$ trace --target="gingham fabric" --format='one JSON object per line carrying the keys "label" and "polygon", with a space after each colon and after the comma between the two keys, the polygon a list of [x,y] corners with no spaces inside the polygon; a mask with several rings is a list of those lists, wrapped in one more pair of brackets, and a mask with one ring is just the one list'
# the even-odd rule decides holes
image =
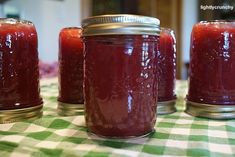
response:
{"label": "gingham fabric", "polygon": [[44,156],[61,157],[63,156],[70,157],[80,156],[85,157],[141,157],[164,156],[216,156],[220,157],[231,156],[235,156],[235,120],[221,121],[196,118],[188,115],[183,112],[184,108],[184,98],[186,93],[187,83],[184,81],[177,81],[177,95],[178,93],[177,107],[178,111],[173,114],[161,116],[158,116],[156,126],[155,125],[156,132],[149,136],[149,137],[125,140],[119,140],[103,139],[87,134],[84,119],[84,114],[81,110],[80,116],[62,117],[58,116],[56,112],[57,100],[57,84],[56,78],[52,80],[43,80],[41,86],[41,92],[44,99],[44,116],[40,119],[29,122],[19,122],[7,124],[0,124],[0,157],[5,157],[12,156],[19,157],[24,156],[46,157]]}

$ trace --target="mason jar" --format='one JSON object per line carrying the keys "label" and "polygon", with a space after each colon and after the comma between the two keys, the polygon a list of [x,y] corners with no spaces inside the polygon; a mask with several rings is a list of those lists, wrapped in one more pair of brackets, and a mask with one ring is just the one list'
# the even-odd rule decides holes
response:
{"label": "mason jar", "polygon": [[37,35],[35,27],[30,21],[10,19],[6,18],[2,18],[0,21],[0,123],[4,123],[38,118],[42,116],[42,99],[40,96],[39,80],[38,51]]}
{"label": "mason jar", "polygon": [[61,30],[59,36],[59,84],[58,109],[58,114],[64,116],[68,116],[77,115],[83,112],[84,103],[83,92],[83,56],[83,45],[81,37],[81,28],[75,27],[66,27]]}
{"label": "mason jar", "polygon": [[175,108],[176,100],[175,86],[176,80],[176,40],[174,32],[172,29],[166,28],[161,27],[160,40],[158,56],[158,74],[159,78],[158,87],[158,101],[157,110],[158,114],[168,114],[176,112],[176,106]]}
{"label": "mason jar", "polygon": [[187,98],[187,103],[186,112],[194,116],[204,117],[208,118],[217,119],[228,119],[235,118],[235,60],[235,21],[203,21],[194,25],[191,36],[189,80],[189,88]]}
{"label": "mason jar", "polygon": [[84,89],[85,111],[85,118],[88,131],[94,134],[105,137],[114,138],[127,138],[147,135],[153,131],[156,120],[157,90],[158,79],[157,72],[157,44],[159,44],[159,35],[160,31],[159,26],[160,22],[157,18],[143,16],[122,14],[104,15],[87,18],[82,21],[84,48]]}

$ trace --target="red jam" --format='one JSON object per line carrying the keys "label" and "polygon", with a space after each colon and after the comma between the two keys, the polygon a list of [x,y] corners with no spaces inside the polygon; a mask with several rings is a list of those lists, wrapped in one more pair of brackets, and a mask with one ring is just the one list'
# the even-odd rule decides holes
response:
{"label": "red jam", "polygon": [[38,55],[37,44],[37,35],[36,30],[33,24],[27,21],[21,21],[10,19],[0,19],[0,82],[0,110],[18,109],[36,106],[42,104],[42,100],[40,96],[39,81]]}
{"label": "red jam", "polygon": [[189,89],[187,98],[189,101],[208,104],[233,105],[235,104],[235,41],[235,22],[214,21],[212,22],[202,22],[195,25],[192,32],[191,39],[191,53],[190,68]]}
{"label": "red jam", "polygon": [[160,38],[160,50],[158,54],[158,71],[159,75],[158,90],[158,102],[167,101],[176,99],[175,89],[176,73],[176,42],[174,34],[172,30],[163,28],[161,29]]}
{"label": "red jam", "polygon": [[158,42],[158,36],[144,35],[108,35],[104,36],[89,36],[84,38],[85,48],[84,79],[85,107],[85,118],[89,131],[98,135],[113,137],[121,137],[138,136],[143,135],[152,131],[154,127],[156,119],[157,86],[157,52],[156,45]]}
{"label": "red jam", "polygon": [[83,94],[83,44],[81,38],[80,39],[81,33],[81,28],[71,27],[67,28],[65,28],[61,30],[59,37],[59,96],[58,100],[61,102],[65,103],[78,104],[82,104],[84,103]]}

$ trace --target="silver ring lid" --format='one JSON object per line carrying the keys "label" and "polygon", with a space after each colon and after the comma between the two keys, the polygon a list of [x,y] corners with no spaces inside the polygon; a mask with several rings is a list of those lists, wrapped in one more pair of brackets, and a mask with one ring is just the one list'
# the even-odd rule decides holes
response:
{"label": "silver ring lid", "polygon": [[159,19],[152,17],[136,15],[126,14],[114,14],[112,15],[106,15],[94,16],[83,20],[82,23],[83,32],[83,36],[107,35],[116,35],[114,34],[122,35],[120,34],[129,35],[155,35],[159,36],[160,30],[160,26],[159,28],[160,23]]}

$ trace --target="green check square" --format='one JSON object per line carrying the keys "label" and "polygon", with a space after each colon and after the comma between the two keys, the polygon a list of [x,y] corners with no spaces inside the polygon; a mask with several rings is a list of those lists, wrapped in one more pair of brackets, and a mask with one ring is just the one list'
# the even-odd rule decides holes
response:
{"label": "green check square", "polygon": [[170,135],[171,134],[166,133],[156,132],[151,136],[151,138],[164,139],[168,139]]}
{"label": "green check square", "polygon": [[144,145],[142,151],[143,152],[151,154],[153,154],[158,155],[156,154],[160,155],[164,153],[165,147],[163,146],[158,146],[148,145]]}
{"label": "green check square", "polygon": [[0,135],[12,135],[16,134],[16,132],[6,131],[1,131],[0,129]]}
{"label": "green check square", "polygon": [[230,126],[226,126],[226,131],[235,132],[235,127]]}
{"label": "green check square", "polygon": [[42,131],[40,132],[30,133],[26,136],[33,138],[37,140],[44,140],[48,138],[52,133],[53,132],[46,131]]}
{"label": "green check square", "polygon": [[191,129],[208,129],[208,125],[198,124],[192,124],[191,127]]}
{"label": "green check square", "polygon": [[191,141],[203,141],[208,142],[209,140],[208,136],[202,135],[189,135],[188,140]]}
{"label": "green check square", "polygon": [[32,156],[37,157],[57,157],[61,156],[61,155],[63,151],[62,149],[54,149],[40,148],[37,152],[33,152],[32,155]]}
{"label": "green check square", "polygon": [[158,127],[171,128],[175,126],[175,123],[171,122],[173,123],[169,122],[160,122],[157,124],[157,128]]}
{"label": "green check square", "polygon": [[115,148],[122,148],[122,147],[124,143],[125,142],[115,141],[105,141],[101,143],[101,145],[110,147]]}
{"label": "green check square", "polygon": [[0,141],[0,151],[2,151],[13,152],[15,148],[17,148],[19,145],[16,143],[5,141]]}
{"label": "green check square", "polygon": [[84,140],[85,142],[86,138],[72,137],[68,137],[62,140],[65,141],[76,144],[81,144]]}
{"label": "green check square", "polygon": [[202,156],[210,156],[210,152],[208,150],[204,149],[194,149],[191,148],[187,149],[187,156],[197,157]]}
{"label": "green check square", "polygon": [[235,139],[229,138],[228,140],[230,145],[234,145],[235,147]]}
{"label": "green check square", "polygon": [[62,119],[55,119],[49,126],[48,128],[59,129],[64,129],[68,128],[68,126],[72,123],[69,123],[69,122]]}
{"label": "green check square", "polygon": [[86,157],[108,157],[110,153],[106,152],[102,152],[92,151],[90,152],[89,152],[85,155],[83,156]]}

